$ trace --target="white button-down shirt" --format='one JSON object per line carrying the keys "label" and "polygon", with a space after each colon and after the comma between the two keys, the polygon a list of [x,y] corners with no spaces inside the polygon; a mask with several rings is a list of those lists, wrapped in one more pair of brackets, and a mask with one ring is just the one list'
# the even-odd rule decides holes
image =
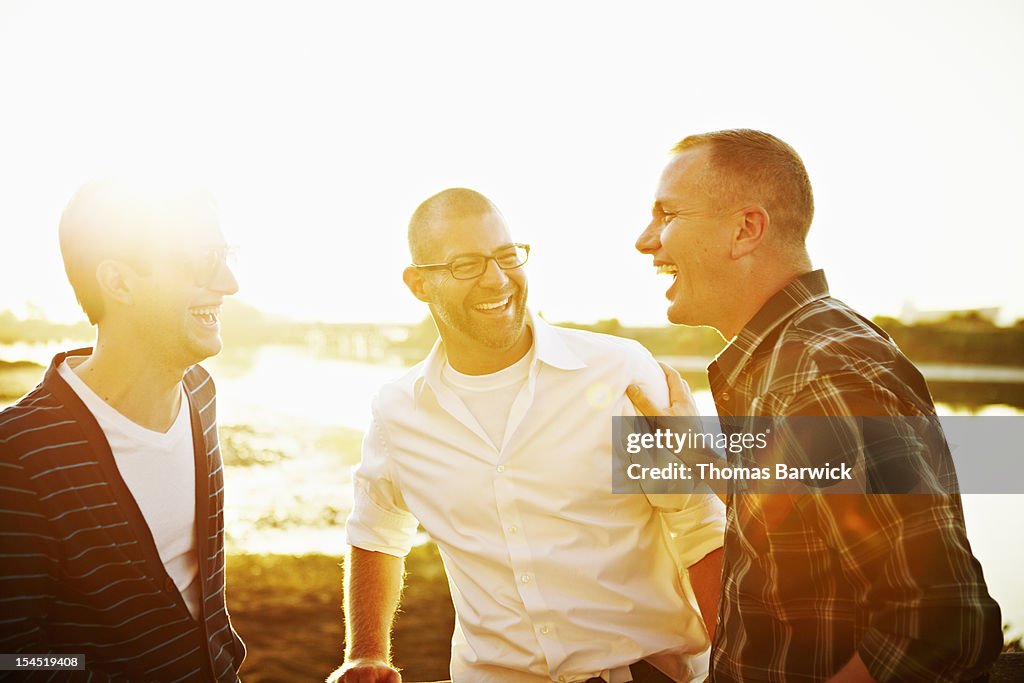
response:
{"label": "white button-down shirt", "polygon": [[612,493],[612,416],[634,414],[624,392],[629,383],[639,381],[661,405],[668,403],[664,379],[655,361],[641,345],[630,340],[554,327],[531,315],[534,349],[528,380],[513,403],[501,447],[494,445],[461,400],[440,380],[445,351],[439,341],[426,360],[398,380],[383,387],[374,401],[372,422],[363,442],[363,460],[354,473],[354,509],[347,523],[348,542],[355,547],[402,557],[409,552],[419,522],[438,546],[446,569],[457,616],[450,671],[455,682],[579,680],[612,674],[644,658],[678,681],[698,681],[706,675],[709,641],[682,569],[723,545],[724,507],[713,495],[636,495]]}

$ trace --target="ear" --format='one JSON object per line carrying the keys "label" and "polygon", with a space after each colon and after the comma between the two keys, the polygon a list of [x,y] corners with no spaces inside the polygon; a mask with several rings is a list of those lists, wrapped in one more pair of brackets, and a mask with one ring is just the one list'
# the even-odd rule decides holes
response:
{"label": "ear", "polygon": [[732,243],[731,256],[735,260],[753,253],[760,245],[767,235],[770,221],[770,216],[763,207],[756,205],[741,209],[740,220],[737,226]]}
{"label": "ear", "polygon": [[104,260],[97,265],[96,276],[99,286],[105,298],[127,305],[133,304],[133,296],[131,282],[132,272],[122,263],[111,260]]}
{"label": "ear", "polygon": [[403,272],[403,280],[408,288],[417,299],[429,304],[432,300],[430,289],[430,283],[421,270],[412,266],[407,266]]}

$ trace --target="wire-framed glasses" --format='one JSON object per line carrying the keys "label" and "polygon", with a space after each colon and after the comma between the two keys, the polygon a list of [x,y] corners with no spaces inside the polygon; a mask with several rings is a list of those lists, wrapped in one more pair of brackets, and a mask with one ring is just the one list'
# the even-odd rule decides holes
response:
{"label": "wire-framed glasses", "polygon": [[454,278],[460,280],[467,280],[479,277],[485,273],[489,261],[493,260],[502,270],[512,270],[520,267],[526,263],[529,256],[530,248],[528,244],[516,243],[500,249],[492,255],[474,254],[467,254],[458,256],[448,262],[427,264],[411,264],[416,268],[428,270],[449,270]]}

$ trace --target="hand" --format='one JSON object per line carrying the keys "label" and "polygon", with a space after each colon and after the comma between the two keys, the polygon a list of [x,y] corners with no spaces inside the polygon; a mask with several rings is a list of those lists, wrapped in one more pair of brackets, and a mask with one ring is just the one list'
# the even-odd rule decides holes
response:
{"label": "hand", "polygon": [[670,366],[659,361],[660,366],[665,375],[669,396],[669,406],[662,408],[656,407],[638,384],[631,384],[627,389],[626,394],[638,412],[646,417],[659,416],[698,416],[699,412],[689,386],[676,370]]}
{"label": "hand", "polygon": [[326,683],[401,683],[401,677],[398,671],[386,662],[381,660],[361,659],[349,660],[336,670],[326,679]]}
{"label": "hand", "polygon": [[[687,421],[690,427],[700,430],[702,425],[699,416],[699,411],[689,386],[676,370],[663,362],[658,362],[665,376],[669,397],[669,406],[662,408],[656,407],[638,384],[630,384],[626,391],[627,396],[631,401],[638,413],[645,417],[650,428],[657,429],[657,416],[677,417],[692,417],[696,419]],[[688,451],[685,456],[679,455],[691,468],[699,463],[719,468],[723,463],[719,459],[697,451]],[[723,491],[713,491],[723,502],[727,502],[727,494]]]}

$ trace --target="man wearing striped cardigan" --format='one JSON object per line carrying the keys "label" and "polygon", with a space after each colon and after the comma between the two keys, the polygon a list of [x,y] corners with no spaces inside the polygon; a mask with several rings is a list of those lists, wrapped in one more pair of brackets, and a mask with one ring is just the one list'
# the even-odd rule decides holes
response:
{"label": "man wearing striped cardigan", "polygon": [[79,302],[98,331],[96,347],[57,354],[39,386],[0,416],[0,652],[24,657],[76,655],[79,669],[0,671],[0,679],[70,681],[236,681],[245,648],[228,621],[224,588],[223,474],[215,420],[215,388],[209,374],[196,363],[220,351],[219,314],[222,298],[237,291],[211,196],[193,189],[102,180],[86,184],[73,196],[60,221],[60,242],[66,270]]}

